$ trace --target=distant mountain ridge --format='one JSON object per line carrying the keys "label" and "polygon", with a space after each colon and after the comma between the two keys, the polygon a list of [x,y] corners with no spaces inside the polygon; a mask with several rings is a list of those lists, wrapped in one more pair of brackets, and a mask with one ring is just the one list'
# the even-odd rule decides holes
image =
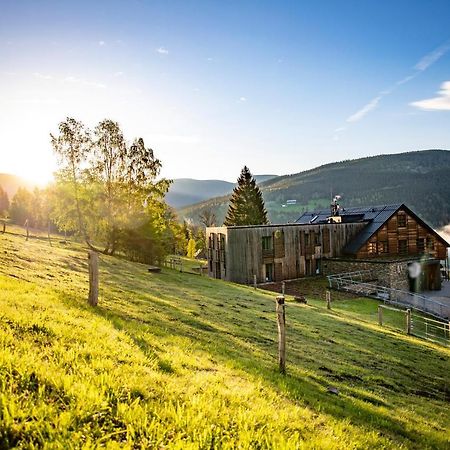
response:
{"label": "distant mountain ridge", "polygon": [[[221,180],[199,180],[188,178],[180,178],[178,179],[174,179],[166,196],[166,202],[171,206],[175,208],[179,208],[206,200],[211,198],[225,195],[231,193],[236,183],[233,183]],[[255,179],[259,183],[266,181],[277,176],[278,175],[254,175]]]}
{"label": "distant mountain ridge", "polygon": [[[338,194],[342,195],[342,206],[366,206],[396,203],[405,203],[433,226],[438,227],[450,224],[450,150],[423,150],[396,154],[382,155],[331,163],[299,173],[277,177],[266,181],[260,184],[269,214],[269,218],[272,223],[280,223],[293,222],[303,211],[329,207],[331,195]],[[179,214],[180,218],[189,218],[198,223],[198,215],[205,209],[212,209],[216,215],[218,224],[222,224],[227,209],[229,196],[221,196],[180,209]],[[295,200],[297,204],[286,204],[286,200]]]}

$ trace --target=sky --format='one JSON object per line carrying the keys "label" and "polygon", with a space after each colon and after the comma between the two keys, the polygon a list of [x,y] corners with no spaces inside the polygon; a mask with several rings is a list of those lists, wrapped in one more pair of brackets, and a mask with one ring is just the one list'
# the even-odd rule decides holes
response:
{"label": "sky", "polygon": [[256,174],[281,174],[296,173],[325,163],[373,155],[434,148],[450,149],[450,2],[429,0],[255,1],[88,1],[0,0],[0,172],[17,174],[42,183],[50,180],[57,167],[49,136],[66,117],[74,117],[93,129],[100,120],[109,118],[119,122],[128,141],[141,136],[163,164],[162,176],[172,178],[222,179],[234,182],[245,164]]}

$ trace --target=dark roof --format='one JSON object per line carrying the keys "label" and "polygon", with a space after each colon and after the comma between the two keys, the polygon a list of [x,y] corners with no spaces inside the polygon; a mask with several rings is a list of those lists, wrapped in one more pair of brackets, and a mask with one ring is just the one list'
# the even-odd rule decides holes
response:
{"label": "dark roof", "polygon": [[[446,247],[450,246],[438,233],[404,204],[394,204],[390,205],[385,205],[370,207],[364,207],[344,208],[339,211],[343,223],[357,223],[365,222],[367,224],[344,249],[344,253],[351,254],[356,254],[359,250],[388,220],[393,215],[401,208],[412,216],[440,240]],[[305,212],[294,222],[300,224],[320,224],[326,223],[331,214],[330,208],[325,210]]]}
{"label": "dark roof", "polygon": [[[344,208],[339,211],[339,214],[342,218],[343,222],[362,222],[367,221],[380,222],[384,222],[402,206],[402,204],[394,204],[392,205],[385,205],[370,207],[360,207]],[[296,221],[296,223],[307,224],[326,223],[331,214],[329,207],[328,209],[303,213]]]}
{"label": "dark roof", "polygon": [[[403,204],[395,204],[391,205],[385,205],[370,207],[365,207],[343,208],[338,212],[344,223],[350,223],[367,222],[367,226],[344,248],[344,253],[351,254],[356,254],[358,251],[370,237],[380,229],[383,225]],[[330,209],[312,212],[306,212],[297,219],[296,223],[306,224],[307,223],[326,223],[330,213]]]}

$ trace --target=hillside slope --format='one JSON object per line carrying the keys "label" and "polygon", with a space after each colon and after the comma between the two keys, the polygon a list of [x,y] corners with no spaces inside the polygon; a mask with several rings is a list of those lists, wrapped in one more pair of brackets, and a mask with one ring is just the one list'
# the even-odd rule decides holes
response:
{"label": "hillside slope", "polygon": [[[231,193],[236,183],[233,183],[221,180],[200,180],[188,178],[180,178],[178,179],[174,179],[166,196],[166,201],[171,207],[178,208],[200,202],[211,198]],[[259,182],[264,182],[277,176],[275,175],[255,175],[255,179]]]}
{"label": "hillside slope", "polygon": [[[448,441],[450,388],[448,382],[448,350],[376,324],[376,301],[359,299],[335,302],[333,312],[326,309],[323,300],[309,299],[309,305],[287,303],[287,376],[277,374],[276,329],[273,294],[168,269],[159,274],[148,274],[146,266],[111,257],[101,257],[100,300],[98,308],[87,307],[87,276],[86,251],[76,244],[64,245],[55,239],[51,248],[44,238],[31,238],[27,243],[22,235],[0,233],[0,447],[50,448],[152,448],[195,449],[202,448],[317,449],[446,448]],[[328,385],[338,388],[339,395],[326,393]]]}
{"label": "hillside slope", "polygon": [[[428,150],[371,157],[329,164],[307,171],[275,178],[260,185],[272,223],[283,223],[296,220],[303,211],[315,208],[324,208],[329,205],[331,193],[343,195],[342,204],[347,207],[399,203],[404,202],[430,224],[436,227],[450,224],[450,150]],[[220,225],[223,221],[228,203],[228,197],[220,197],[179,210],[180,217],[189,217],[197,220],[199,212],[206,208],[212,208],[215,212]],[[298,204],[283,206],[288,199],[295,199]]]}

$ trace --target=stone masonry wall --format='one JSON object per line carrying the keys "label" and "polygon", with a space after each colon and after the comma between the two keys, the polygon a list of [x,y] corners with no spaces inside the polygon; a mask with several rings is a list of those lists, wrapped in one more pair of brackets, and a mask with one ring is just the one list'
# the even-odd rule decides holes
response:
{"label": "stone masonry wall", "polygon": [[328,275],[351,272],[363,270],[370,270],[378,280],[379,285],[396,289],[405,290],[409,290],[408,272],[407,267],[410,260],[388,261],[378,261],[339,259],[324,259],[322,267],[324,275]]}

